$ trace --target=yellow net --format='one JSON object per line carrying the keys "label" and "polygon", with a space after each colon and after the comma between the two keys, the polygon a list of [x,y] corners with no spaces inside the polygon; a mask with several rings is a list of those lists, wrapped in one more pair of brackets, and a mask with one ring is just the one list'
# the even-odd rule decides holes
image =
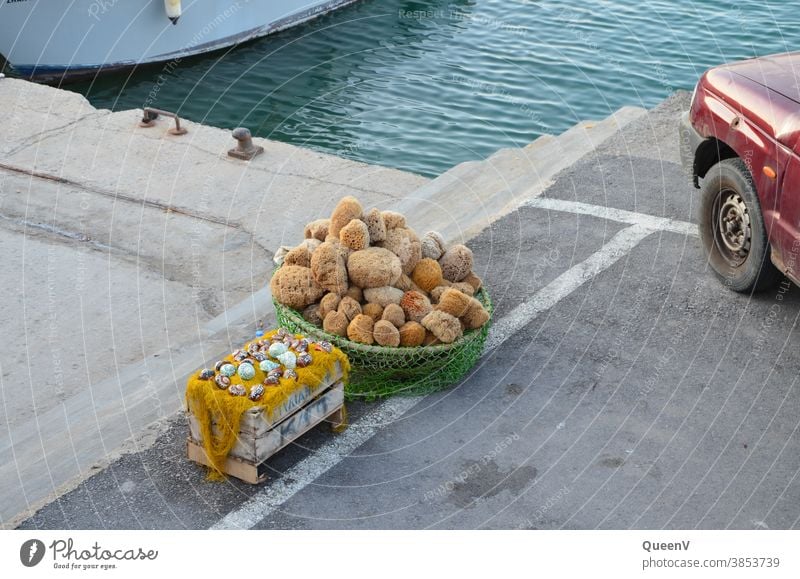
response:
{"label": "yellow net", "polygon": [[[223,469],[227,456],[237,442],[242,414],[253,408],[263,408],[265,417],[271,419],[275,410],[285,403],[291,395],[306,386],[313,391],[321,385],[326,375],[334,371],[338,361],[343,375],[342,382],[347,383],[350,367],[347,356],[337,347],[328,352],[311,344],[312,363],[304,368],[296,367],[297,379],[281,377],[277,385],[263,385],[267,374],[255,366],[255,377],[246,381],[237,373],[230,377],[230,386],[226,389],[218,388],[213,378],[206,380],[200,378],[201,371],[194,372],[187,381],[186,400],[188,409],[199,423],[203,445],[211,467],[208,478],[217,479],[224,478]],[[254,401],[249,398],[250,390],[260,384],[264,386],[265,392],[259,400]],[[242,385],[247,393],[243,396],[232,396],[228,390],[235,385]],[[269,344],[270,339],[277,331],[267,332],[261,340]],[[233,364],[238,364],[231,353],[224,361]],[[247,351],[253,341],[244,346],[243,350]],[[303,339],[302,335],[293,335],[297,339]]]}

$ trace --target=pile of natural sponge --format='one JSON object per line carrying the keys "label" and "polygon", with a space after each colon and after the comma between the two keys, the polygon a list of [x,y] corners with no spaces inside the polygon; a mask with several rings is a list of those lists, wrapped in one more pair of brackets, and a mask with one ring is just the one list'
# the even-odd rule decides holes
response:
{"label": "pile of natural sponge", "polygon": [[305,229],[305,241],[286,253],[283,264],[271,279],[271,293],[279,303],[302,312],[305,319],[329,332],[359,343],[393,347],[412,347],[457,341],[468,330],[479,328],[489,321],[489,313],[474,296],[483,282],[473,271],[473,253],[464,245],[459,244],[448,247],[440,234],[430,231],[420,238],[399,213],[374,209],[365,212],[357,199],[348,195],[339,202],[329,219],[321,219],[308,224]]}

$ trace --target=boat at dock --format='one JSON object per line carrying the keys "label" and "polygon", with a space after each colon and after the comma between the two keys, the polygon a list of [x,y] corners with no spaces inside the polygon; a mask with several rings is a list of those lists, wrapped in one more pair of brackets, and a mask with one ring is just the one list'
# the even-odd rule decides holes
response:
{"label": "boat at dock", "polygon": [[104,71],[119,70],[145,64],[173,62],[175,67],[183,58],[225,48],[288,28],[353,3],[358,0],[72,0],[68,3],[53,3],[42,0],[0,0],[0,52],[16,74],[28,79],[52,82],[88,77]]}

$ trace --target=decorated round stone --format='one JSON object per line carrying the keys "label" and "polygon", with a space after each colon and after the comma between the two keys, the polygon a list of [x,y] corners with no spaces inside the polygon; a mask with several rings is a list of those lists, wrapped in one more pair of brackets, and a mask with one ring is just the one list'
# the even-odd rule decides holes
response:
{"label": "decorated round stone", "polygon": [[229,377],[233,376],[236,372],[236,368],[233,364],[225,363],[220,368],[220,373],[225,376]]}
{"label": "decorated round stone", "polygon": [[243,362],[238,368],[238,373],[240,377],[244,380],[249,380],[255,377],[255,369],[252,364],[248,362]]}
{"label": "decorated round stone", "polygon": [[283,366],[284,366],[288,369],[294,369],[296,366],[297,359],[296,355],[292,352],[287,351],[278,356],[277,358]]}
{"label": "decorated round stone", "polygon": [[201,371],[199,375],[199,379],[204,380],[209,380],[214,377],[215,373],[213,369],[206,368],[202,370]]}
{"label": "decorated round stone", "polygon": [[229,394],[233,396],[242,396],[246,395],[246,390],[243,385],[236,384],[231,386],[228,390]]}
{"label": "decorated round stone", "polygon": [[221,389],[227,389],[230,385],[230,380],[227,376],[221,375],[217,375],[215,379],[216,385]]}
{"label": "decorated round stone", "polygon": [[267,373],[271,371],[280,367],[280,364],[270,360],[265,360],[260,362],[259,366],[260,370]]}
{"label": "decorated round stone", "polygon": [[280,342],[276,343],[270,344],[269,351],[269,355],[275,358],[279,358],[280,356],[288,351],[288,346]]}

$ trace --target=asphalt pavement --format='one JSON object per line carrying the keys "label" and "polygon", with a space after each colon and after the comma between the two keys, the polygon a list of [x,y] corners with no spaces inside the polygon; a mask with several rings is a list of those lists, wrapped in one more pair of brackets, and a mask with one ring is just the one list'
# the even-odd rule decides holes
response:
{"label": "asphalt pavement", "polygon": [[207,482],[204,470],[185,459],[186,418],[176,415],[149,449],[124,456],[22,523],[21,528],[181,528],[238,527],[268,529],[369,528],[413,529],[426,528],[626,529],[699,528],[784,529],[800,527],[800,391],[796,382],[800,367],[794,344],[800,307],[800,290],[786,283],[764,294],[749,296],[729,292],[710,274],[693,224],[697,195],[679,166],[676,121],[688,98],[681,92],[559,175],[543,195],[498,221],[470,242],[477,266],[496,304],[491,347],[463,382],[446,391],[421,398],[350,404],[351,430],[337,437],[317,428],[268,462],[272,479],[256,487],[235,481]]}

